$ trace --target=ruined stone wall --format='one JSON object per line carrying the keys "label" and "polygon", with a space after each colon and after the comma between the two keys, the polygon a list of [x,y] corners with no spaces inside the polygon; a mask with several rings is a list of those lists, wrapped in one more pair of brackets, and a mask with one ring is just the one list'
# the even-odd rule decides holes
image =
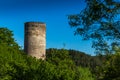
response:
{"label": "ruined stone wall", "polygon": [[39,58],[44,59],[45,59],[46,49],[46,25],[44,23],[38,22],[26,22],[25,24],[25,28],[24,31],[25,29],[24,35],[25,33],[24,44],[24,50],[27,54],[37,58],[37,59],[41,59]]}

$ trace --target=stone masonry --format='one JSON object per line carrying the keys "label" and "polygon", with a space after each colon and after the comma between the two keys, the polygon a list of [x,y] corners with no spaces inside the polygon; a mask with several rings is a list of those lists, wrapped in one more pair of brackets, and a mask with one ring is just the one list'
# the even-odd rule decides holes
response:
{"label": "stone masonry", "polygon": [[38,59],[43,59],[44,60],[45,59],[46,49],[46,24],[39,22],[26,22],[25,24],[25,28],[24,31],[25,29],[24,36],[25,34],[24,41],[24,49],[25,53],[26,53],[31,56],[36,57]]}

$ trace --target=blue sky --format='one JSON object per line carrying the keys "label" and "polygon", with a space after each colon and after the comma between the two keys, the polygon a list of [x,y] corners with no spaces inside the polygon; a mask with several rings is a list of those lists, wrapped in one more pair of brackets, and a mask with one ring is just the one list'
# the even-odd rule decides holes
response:
{"label": "blue sky", "polygon": [[42,22],[46,23],[46,29],[47,27],[46,35],[47,41],[46,39],[47,47],[48,48],[62,48],[64,47],[63,44],[65,44],[65,47],[67,49],[73,49],[88,53],[89,54],[93,54],[93,50],[91,47],[91,42],[89,41],[82,41],[80,36],[74,36],[74,29],[70,28],[69,24],[68,23],[67,15],[72,14],[76,14],[80,12],[81,10],[85,8],[85,5],[84,0],[0,0],[0,26],[2,27],[6,27],[13,31],[14,35],[14,37],[20,46],[24,47],[24,23],[26,22],[33,21]]}

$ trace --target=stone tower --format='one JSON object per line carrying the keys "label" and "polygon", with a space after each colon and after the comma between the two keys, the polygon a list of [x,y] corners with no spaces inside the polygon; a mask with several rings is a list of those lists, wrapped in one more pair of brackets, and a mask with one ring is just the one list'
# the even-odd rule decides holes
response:
{"label": "stone tower", "polygon": [[25,35],[24,38],[24,51],[29,55],[37,58],[38,59],[43,59],[44,60],[45,59],[46,49],[46,24],[39,22],[27,22],[25,23],[24,32],[25,30],[24,35]]}

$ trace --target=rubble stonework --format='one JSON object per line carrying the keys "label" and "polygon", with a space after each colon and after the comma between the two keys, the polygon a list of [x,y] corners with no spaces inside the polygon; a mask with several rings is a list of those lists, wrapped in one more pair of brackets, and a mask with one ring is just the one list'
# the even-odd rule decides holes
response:
{"label": "rubble stonework", "polygon": [[43,59],[44,60],[45,59],[46,49],[46,24],[45,23],[37,22],[26,22],[25,24],[24,31],[25,29],[24,33],[25,37],[24,35],[24,50],[26,54],[27,52],[27,54],[37,58],[38,59]]}

